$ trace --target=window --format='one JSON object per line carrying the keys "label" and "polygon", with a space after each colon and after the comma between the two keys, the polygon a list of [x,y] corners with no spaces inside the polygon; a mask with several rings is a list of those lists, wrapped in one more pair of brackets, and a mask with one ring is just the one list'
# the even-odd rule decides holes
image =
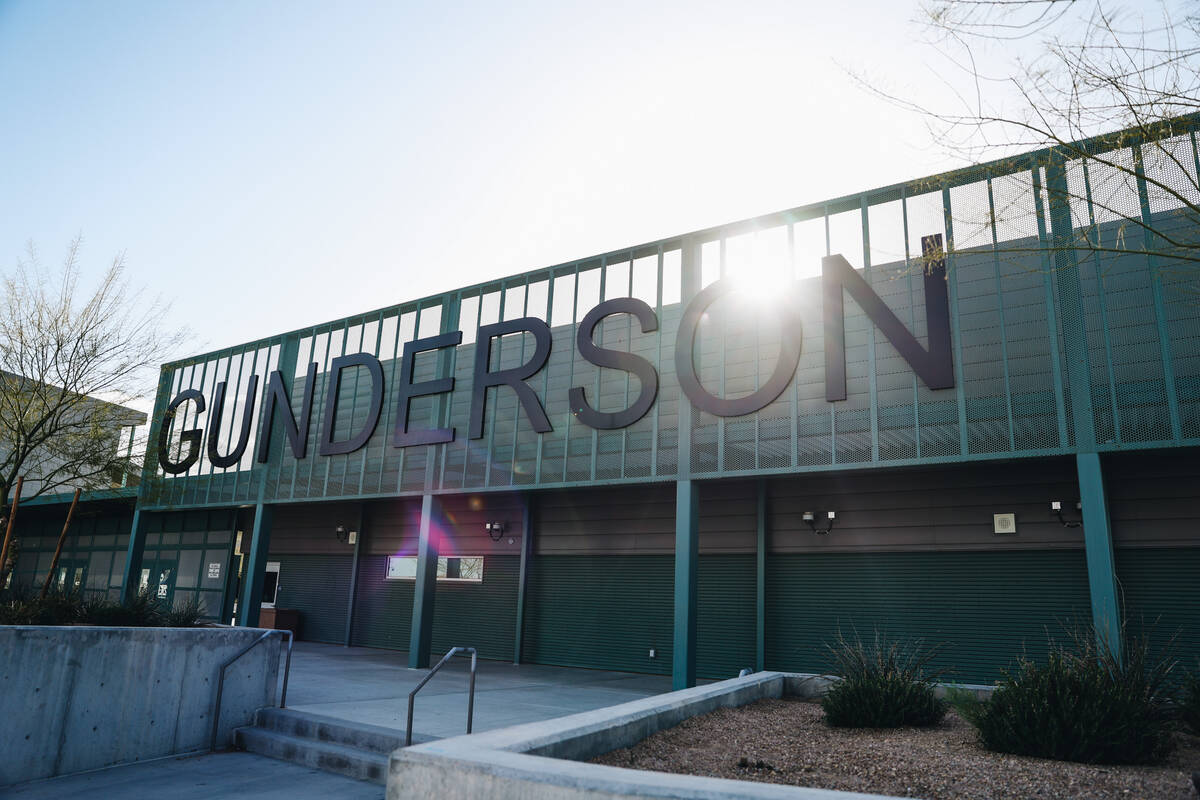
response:
{"label": "window", "polygon": [[[484,560],[483,556],[443,556],[438,558],[437,571],[437,580],[453,582],[482,582]],[[396,580],[415,580],[417,572],[417,558],[413,556],[388,556],[386,578]]]}
{"label": "window", "polygon": [[265,570],[262,594],[261,607],[274,609],[279,585],[280,562],[268,562]]}

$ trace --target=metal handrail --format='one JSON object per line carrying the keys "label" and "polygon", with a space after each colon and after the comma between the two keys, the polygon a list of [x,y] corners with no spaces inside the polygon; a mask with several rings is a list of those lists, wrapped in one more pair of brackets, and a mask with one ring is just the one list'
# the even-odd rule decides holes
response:
{"label": "metal handrail", "polygon": [[212,717],[212,725],[210,741],[210,752],[215,751],[217,741],[224,682],[227,668],[259,644],[273,635],[277,634],[281,635],[281,644],[285,636],[287,645],[285,665],[282,686],[278,708],[286,708],[286,695],[290,673],[290,665],[294,636],[291,630],[271,629],[265,631],[255,640],[225,662],[220,669]]}
{"label": "metal handrail", "polygon": [[405,747],[410,746],[412,742],[412,733],[415,695],[454,655],[461,653],[469,653],[471,657],[467,722],[466,730],[467,734],[472,733],[474,697],[477,660],[476,648],[471,647],[453,647],[427,674],[408,695],[408,705]]}

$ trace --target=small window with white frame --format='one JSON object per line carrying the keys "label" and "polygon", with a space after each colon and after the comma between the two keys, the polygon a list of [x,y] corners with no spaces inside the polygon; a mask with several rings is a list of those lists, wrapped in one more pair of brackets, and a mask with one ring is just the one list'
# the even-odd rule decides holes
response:
{"label": "small window with white frame", "polygon": [[[482,583],[484,558],[480,556],[439,556],[437,566],[437,580],[449,582]],[[417,556],[389,556],[387,560],[386,578],[390,580],[415,580],[417,573]]]}

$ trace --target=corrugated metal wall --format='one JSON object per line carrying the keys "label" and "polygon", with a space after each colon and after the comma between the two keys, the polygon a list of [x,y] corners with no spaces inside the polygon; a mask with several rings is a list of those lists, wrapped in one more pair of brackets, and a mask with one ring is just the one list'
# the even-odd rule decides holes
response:
{"label": "corrugated metal wall", "polygon": [[309,555],[288,554],[270,556],[270,560],[280,562],[279,587],[275,608],[299,610],[301,617],[298,635],[299,640],[337,644],[343,644],[345,640],[346,617],[348,608],[352,558],[348,555],[316,554]]}
{"label": "corrugated metal wall", "polygon": [[360,557],[354,622],[352,630],[352,645],[408,650],[413,602],[414,581],[386,580],[386,556],[370,555]]}
{"label": "corrugated metal wall", "polygon": [[698,614],[697,635],[697,673],[700,677],[722,679],[736,676],[741,669],[755,667],[756,621],[756,569],[754,556],[742,554],[704,554],[699,557],[697,603]]}
{"label": "corrugated metal wall", "polygon": [[520,558],[516,556],[485,556],[482,583],[439,581],[436,586],[432,648],[434,654],[442,654],[455,646],[476,647],[480,658],[512,660],[515,634],[516,605]]}
{"label": "corrugated metal wall", "polygon": [[1200,547],[1181,548],[1118,548],[1115,554],[1120,594],[1128,635],[1145,641],[1151,648],[1151,653],[1166,654],[1179,659],[1181,668],[1200,676]]}
{"label": "corrugated metal wall", "polygon": [[1001,677],[1001,669],[1023,651],[1034,658],[1044,654],[1048,635],[1060,637],[1065,626],[1090,623],[1090,608],[1084,551],[1044,550],[1040,551],[774,554],[767,563],[767,669],[822,673],[834,667],[827,648],[841,631],[848,639],[856,633],[866,641],[877,630],[890,637],[918,638],[943,648],[935,664],[953,671],[952,680],[986,684]]}
{"label": "corrugated metal wall", "polygon": [[[671,672],[674,559],[663,555],[544,555],[534,558],[522,660],[535,663],[664,674]],[[650,648],[657,650],[655,658],[648,657]]]}

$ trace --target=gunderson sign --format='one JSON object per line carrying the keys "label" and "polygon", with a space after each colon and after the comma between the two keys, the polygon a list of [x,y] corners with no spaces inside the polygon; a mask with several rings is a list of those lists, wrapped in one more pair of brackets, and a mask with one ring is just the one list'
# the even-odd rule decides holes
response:
{"label": "gunderson sign", "polygon": [[[928,349],[921,344],[842,255],[826,256],[822,261],[826,401],[833,402],[846,399],[844,296],[848,292],[929,389],[954,387],[948,300],[941,235],[922,238],[925,255],[924,285]],[[526,381],[542,369],[550,356],[552,339],[549,323],[534,316],[479,326],[476,338],[468,437],[483,438],[488,387],[512,388],[535,432],[548,433],[553,429],[539,398]],[[751,395],[726,399],[712,394],[700,384],[694,360],[695,340],[704,311],[734,287],[724,279],[701,290],[684,308],[675,342],[675,368],[680,387],[694,407],[724,418],[752,414],[775,400],[792,381],[802,350],[801,320],[793,307],[780,308],[781,338],[777,363],[771,376]],[[626,371],[639,378],[640,393],[628,408],[614,412],[597,411],[589,402],[582,386],[569,388],[569,403],[575,417],[592,428],[606,430],[625,428],[643,417],[656,401],[659,377],[655,366],[639,355],[599,347],[592,339],[597,325],[610,315],[627,314],[637,319],[644,334],[657,330],[659,322],[654,309],[640,299],[625,297],[602,302],[587,312],[577,327],[578,354],[595,366]],[[383,409],[385,383],[381,361],[368,353],[354,353],[333,358],[329,364],[323,419],[318,440],[320,456],[350,453],[362,448],[372,437]],[[410,429],[409,405],[415,397],[447,394],[456,390],[454,377],[413,382],[416,354],[460,346],[462,330],[409,341],[403,347],[398,383],[392,399],[397,415],[391,443],[398,448],[455,441],[455,428]],[[291,380],[277,369],[270,374],[256,457],[260,463],[267,463],[277,414],[294,457],[306,458],[318,364],[309,365],[298,415],[290,402]],[[170,423],[185,403],[194,402],[197,418],[205,409],[205,396],[197,389],[186,389],[173,398],[165,410],[159,440],[159,462],[165,474],[183,474],[199,459],[205,430],[195,427],[179,433],[182,458],[171,458]],[[208,417],[207,457],[214,467],[223,468],[239,463],[248,445],[258,392],[258,375],[249,378],[237,444],[227,453],[219,452],[220,428],[226,396],[226,382],[216,384]],[[335,436],[334,426],[342,374],[353,367],[367,371],[371,396],[365,422],[349,439]],[[517,333],[531,334],[535,344],[531,357],[520,367],[489,370],[492,343],[496,338]]]}

